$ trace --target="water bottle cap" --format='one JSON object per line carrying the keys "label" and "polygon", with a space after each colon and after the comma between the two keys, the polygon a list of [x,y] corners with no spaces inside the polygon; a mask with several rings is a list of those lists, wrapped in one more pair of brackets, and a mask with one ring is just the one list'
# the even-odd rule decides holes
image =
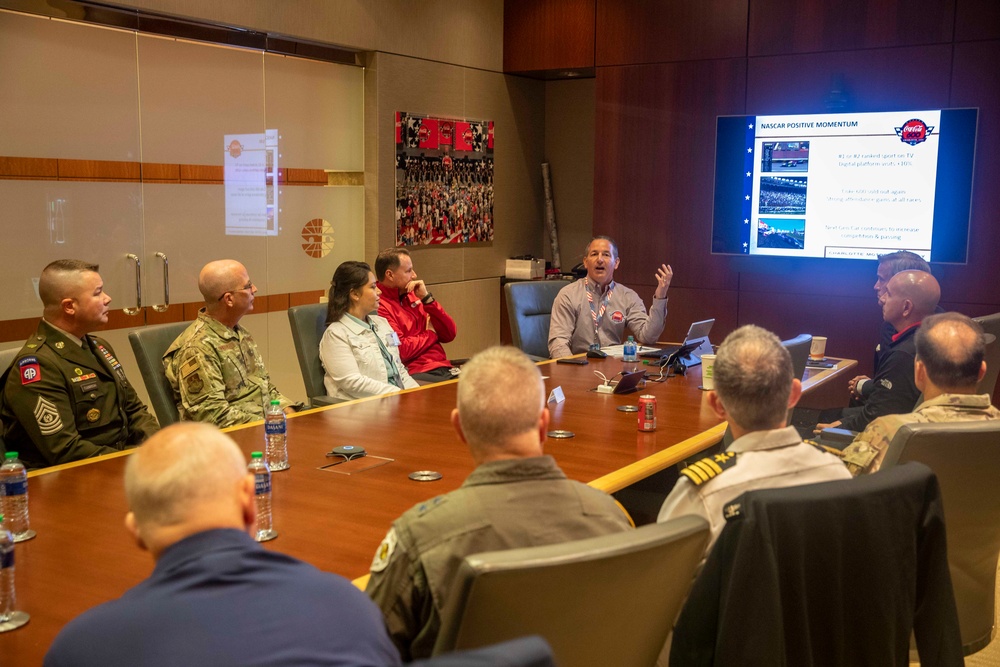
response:
{"label": "water bottle cap", "polygon": [[10,451],[6,453],[4,458],[8,460],[15,459],[18,457],[18,452],[14,451]]}
{"label": "water bottle cap", "polygon": [[262,459],[263,457],[263,453],[258,451],[256,452],[252,452],[251,454],[251,458],[254,459]]}
{"label": "water bottle cap", "polygon": [[270,405],[280,405],[280,400],[276,400],[276,399],[270,401]]}

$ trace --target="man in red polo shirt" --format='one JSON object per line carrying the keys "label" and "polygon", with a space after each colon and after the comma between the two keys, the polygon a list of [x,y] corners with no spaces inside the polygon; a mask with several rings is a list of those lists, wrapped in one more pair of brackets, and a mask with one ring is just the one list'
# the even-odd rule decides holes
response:
{"label": "man in red polo shirt", "polygon": [[421,383],[436,382],[451,379],[458,375],[458,369],[452,366],[441,344],[450,342],[456,337],[456,324],[428,290],[423,280],[418,280],[409,252],[402,248],[388,248],[378,254],[374,267],[382,296],[378,308],[378,314],[386,319],[399,338],[399,353],[411,377]]}

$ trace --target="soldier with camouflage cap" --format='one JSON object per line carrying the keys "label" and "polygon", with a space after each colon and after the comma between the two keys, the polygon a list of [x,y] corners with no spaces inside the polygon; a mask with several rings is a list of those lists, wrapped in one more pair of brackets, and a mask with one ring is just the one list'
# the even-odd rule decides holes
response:
{"label": "soldier with camouflage cap", "polygon": [[976,394],[977,385],[986,373],[985,350],[985,338],[982,328],[974,321],[960,313],[950,312],[925,318],[915,337],[916,355],[914,366],[914,380],[918,389],[923,392],[924,401],[911,413],[884,416],[875,420],[844,450],[842,455],[853,475],[877,471],[896,432],[903,425],[912,423],[987,420],[1000,419],[1000,411],[991,405],[989,394]]}
{"label": "soldier with camouflage cap", "polygon": [[221,428],[263,419],[265,404],[277,399],[287,414],[304,407],[283,396],[272,383],[253,337],[238,323],[244,315],[253,310],[254,296],[257,290],[243,264],[233,260],[219,260],[206,264],[199,276],[199,288],[205,300],[205,306],[199,311],[198,318],[169,347],[163,357],[165,374],[173,389],[181,419],[213,423]]}

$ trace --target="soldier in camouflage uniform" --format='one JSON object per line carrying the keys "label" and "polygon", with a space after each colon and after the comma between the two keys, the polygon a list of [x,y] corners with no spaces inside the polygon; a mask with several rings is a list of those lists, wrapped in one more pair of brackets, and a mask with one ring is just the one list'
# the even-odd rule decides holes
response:
{"label": "soldier in camouflage uniform", "polygon": [[39,293],[45,310],[35,334],[29,338],[0,382],[3,389],[0,402],[6,448],[17,453],[28,468],[38,468],[116,452],[143,442],[158,430],[158,424],[138,397],[109,343],[88,333],[107,323],[110,298],[104,291],[97,266],[76,260],[57,260],[44,269],[39,280]]}
{"label": "soldier in camouflage uniform", "polygon": [[976,394],[977,385],[986,372],[985,351],[985,338],[979,324],[959,313],[945,313],[925,318],[916,335],[916,356],[914,372],[916,386],[923,392],[924,400],[912,413],[883,416],[873,421],[841,454],[853,475],[877,472],[896,432],[903,425],[913,423],[989,420],[1000,418],[1000,410],[992,406],[989,394]]}
{"label": "soldier in camouflage uniform", "polygon": [[458,567],[465,556],[482,552],[557,543],[629,530],[629,520],[610,496],[584,484],[567,479],[551,457],[542,455],[542,445],[549,419],[539,370],[518,349],[494,347],[479,354],[464,366],[458,385],[458,406],[451,418],[460,438],[467,443],[477,467],[459,489],[422,503],[406,512],[394,524],[374,556],[367,592],[383,611],[391,637],[406,662],[431,655],[440,627],[440,614]]}
{"label": "soldier in camouflage uniform", "polygon": [[233,260],[218,260],[205,266],[199,276],[199,288],[205,299],[205,307],[199,312],[198,319],[173,342],[164,355],[163,360],[166,376],[172,387],[181,419],[214,423],[221,428],[262,419],[265,406],[272,400],[278,400],[287,414],[303,406],[283,396],[271,382],[254,339],[247,330],[239,325],[239,319],[252,310],[256,289],[243,265]]}

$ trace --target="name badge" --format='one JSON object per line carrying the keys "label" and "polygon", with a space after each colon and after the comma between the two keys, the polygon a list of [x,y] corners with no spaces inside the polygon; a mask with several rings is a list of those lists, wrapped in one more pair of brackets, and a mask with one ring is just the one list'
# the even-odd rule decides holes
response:
{"label": "name badge", "polygon": [[395,331],[393,331],[385,335],[385,342],[387,346],[392,347],[397,347],[400,345],[400,341],[398,335]]}

